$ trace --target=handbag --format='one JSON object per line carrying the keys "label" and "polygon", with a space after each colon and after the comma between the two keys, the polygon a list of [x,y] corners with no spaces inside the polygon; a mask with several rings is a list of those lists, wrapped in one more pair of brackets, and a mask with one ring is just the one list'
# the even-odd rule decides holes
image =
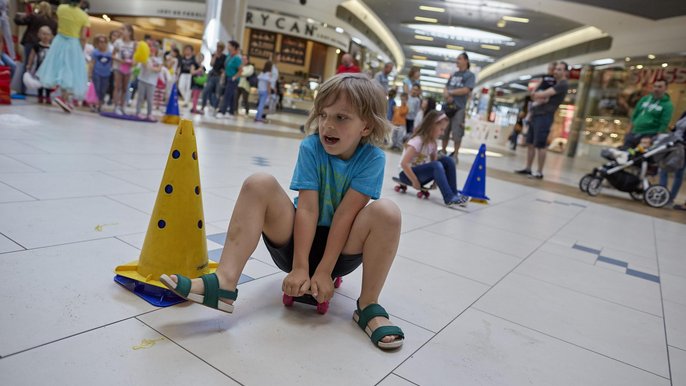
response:
{"label": "handbag", "polygon": [[442,109],[446,116],[450,118],[451,118],[456,115],[456,114],[459,110],[459,107],[453,102],[449,102],[451,103],[445,103],[442,105]]}
{"label": "handbag", "polygon": [[23,82],[24,86],[28,89],[37,89],[42,88],[42,85],[40,81],[35,75],[31,74],[32,73],[28,71],[24,73],[23,78]]}

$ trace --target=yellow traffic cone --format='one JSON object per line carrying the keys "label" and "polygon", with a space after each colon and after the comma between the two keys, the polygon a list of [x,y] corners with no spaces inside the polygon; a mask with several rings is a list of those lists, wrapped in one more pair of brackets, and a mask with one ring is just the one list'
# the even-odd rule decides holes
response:
{"label": "yellow traffic cone", "polygon": [[195,134],[192,122],[182,118],[177,129],[152,214],[139,260],[117,267],[115,281],[130,289],[154,305],[171,305],[159,301],[153,302],[147,297],[158,298],[172,295],[150,286],[167,289],[159,280],[161,274],[179,274],[192,278],[213,272],[218,264],[208,260],[206,237]]}

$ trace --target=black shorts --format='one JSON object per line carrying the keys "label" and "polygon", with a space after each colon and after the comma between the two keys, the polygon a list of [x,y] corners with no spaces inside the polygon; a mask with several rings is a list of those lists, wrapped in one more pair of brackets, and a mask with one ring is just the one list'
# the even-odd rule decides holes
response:
{"label": "black shorts", "polygon": [[[281,247],[276,247],[263,232],[262,236],[267,249],[278,268],[285,272],[289,272],[292,270],[294,249],[294,240],[292,236],[288,243]],[[309,256],[309,277],[313,275],[323,256],[330,228],[325,226],[318,226],[314,237]],[[348,255],[341,254],[336,263],[332,273],[332,278],[344,276],[352,272],[362,264],[362,254]]]}
{"label": "black shorts", "polygon": [[536,148],[542,149],[547,147],[547,139],[550,133],[550,130],[554,120],[554,114],[542,114],[538,115],[533,115],[529,127],[526,138],[526,143],[532,145]]}

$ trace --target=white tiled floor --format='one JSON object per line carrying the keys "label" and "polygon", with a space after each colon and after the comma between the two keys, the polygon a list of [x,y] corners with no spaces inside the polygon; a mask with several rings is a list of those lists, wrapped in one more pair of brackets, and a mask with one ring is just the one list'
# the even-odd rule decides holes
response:
{"label": "white tiled floor", "polygon": [[[283,275],[274,265],[261,242],[243,273],[253,279],[241,285],[234,315],[222,314],[197,305],[184,304],[163,309],[155,308],[113,282],[113,267],[138,258],[176,127],[112,120],[80,112],[68,116],[55,109],[24,105],[0,108],[0,315],[0,385],[70,384],[97,384],[394,385],[686,385],[686,262],[683,244],[686,226],[490,178],[487,187],[492,203],[455,210],[442,207],[437,190],[428,201],[394,192],[390,176],[396,173],[399,155],[387,153],[387,182],[381,194],[399,204],[404,216],[399,251],[380,300],[408,337],[401,350],[386,353],[376,349],[350,319],[362,280],[360,269],[345,278],[326,315],[318,315],[312,307],[296,304],[291,310],[282,306],[280,288]],[[209,118],[195,119],[208,246],[214,255],[220,246],[244,177],[260,170],[274,175],[287,188],[299,143],[294,139],[221,130],[203,125]],[[573,180],[579,168],[553,163],[552,179]],[[503,169],[518,167],[519,160],[506,155],[491,164]],[[293,129],[272,124],[253,126],[292,134]],[[626,266],[655,278],[628,275]],[[230,123],[245,127],[253,124],[240,117]],[[301,117],[280,117],[295,122]]]}

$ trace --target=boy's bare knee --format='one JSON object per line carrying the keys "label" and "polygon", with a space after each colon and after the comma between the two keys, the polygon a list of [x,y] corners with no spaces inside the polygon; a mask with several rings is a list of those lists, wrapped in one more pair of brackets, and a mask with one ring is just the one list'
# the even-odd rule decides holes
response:
{"label": "boy's bare knee", "polygon": [[276,186],[278,185],[278,181],[272,175],[265,173],[260,173],[251,174],[243,183],[242,190],[253,193],[259,193],[268,192]]}
{"label": "boy's bare knee", "polygon": [[370,209],[372,209],[372,221],[377,224],[387,227],[397,227],[399,230],[401,223],[401,212],[398,206],[393,201],[386,199],[379,199],[370,205]]}

